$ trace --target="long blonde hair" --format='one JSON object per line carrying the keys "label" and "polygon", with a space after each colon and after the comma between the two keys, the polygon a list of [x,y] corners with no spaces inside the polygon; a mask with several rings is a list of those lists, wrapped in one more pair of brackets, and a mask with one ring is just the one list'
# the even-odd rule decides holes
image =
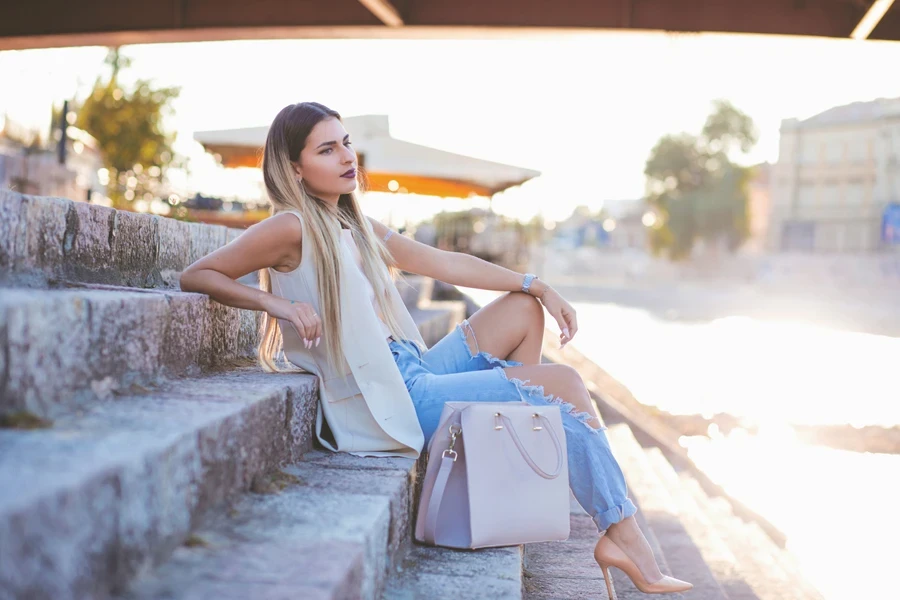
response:
{"label": "long blonde hair", "polygon": [[[361,255],[363,272],[375,290],[375,299],[394,338],[400,340],[405,337],[391,310],[391,298],[387,288],[402,275],[385,244],[375,235],[370,223],[361,210],[355,193],[340,195],[337,207],[309,193],[303,184],[298,182],[291,162],[299,163],[301,152],[313,127],[322,120],[330,118],[341,120],[340,114],[318,103],[304,102],[286,106],[276,116],[270,127],[264,149],[261,164],[267,194],[272,206],[272,216],[286,210],[299,211],[305,225],[303,252],[309,252],[314,262],[318,284],[318,298],[327,358],[340,374],[350,369],[344,357],[340,308],[340,241],[329,226],[336,219],[350,230]],[[277,320],[263,311],[257,356],[261,367],[268,372],[280,371],[274,358],[282,348],[283,340]],[[267,268],[259,271],[260,289],[272,293],[271,278]],[[413,341],[424,352],[420,343]]]}

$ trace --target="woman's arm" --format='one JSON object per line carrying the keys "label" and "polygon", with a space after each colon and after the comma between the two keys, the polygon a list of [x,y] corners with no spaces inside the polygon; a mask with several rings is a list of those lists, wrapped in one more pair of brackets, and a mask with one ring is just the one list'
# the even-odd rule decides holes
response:
{"label": "woman's arm", "polygon": [[[479,289],[502,291],[521,291],[525,275],[465,253],[440,250],[401,235],[392,235],[386,243],[400,269],[409,272],[433,278],[450,284]],[[573,338],[578,328],[575,309],[551,287],[540,279],[532,280],[528,293],[538,298],[557,322],[563,334],[561,338],[563,346]],[[375,220],[370,218],[375,233],[382,238],[389,231],[387,227]]]}
{"label": "woman's arm", "polygon": [[[504,291],[519,291],[522,286],[524,275],[464,253],[441,250],[401,235],[392,235],[386,244],[396,262],[396,266],[404,271],[433,278],[451,284],[481,289]],[[540,296],[546,288],[546,284],[539,279],[534,281],[528,289],[533,296]],[[376,220],[369,218],[375,232],[378,237],[383,239],[389,229]]]}
{"label": "woman's arm", "polygon": [[266,310],[266,302],[272,294],[240,283],[235,280],[259,269],[284,265],[290,262],[293,254],[298,258],[302,240],[302,228],[298,219],[290,215],[279,215],[264,220],[250,227],[230,243],[199,259],[184,270],[179,278],[182,291],[202,293],[223,304],[238,308],[254,310]]}

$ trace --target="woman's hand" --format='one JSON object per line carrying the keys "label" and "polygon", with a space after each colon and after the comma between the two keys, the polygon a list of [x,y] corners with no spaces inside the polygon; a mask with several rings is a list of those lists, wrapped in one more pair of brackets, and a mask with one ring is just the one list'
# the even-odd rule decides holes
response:
{"label": "woman's hand", "polygon": [[307,349],[311,349],[314,343],[318,347],[322,334],[322,323],[320,318],[309,303],[296,302],[272,295],[266,303],[265,310],[271,317],[283,319],[291,322],[295,329],[302,338]]}
{"label": "woman's hand", "polygon": [[556,320],[562,333],[560,334],[561,350],[573,338],[578,329],[575,309],[554,289],[548,287],[539,299],[547,310]]}

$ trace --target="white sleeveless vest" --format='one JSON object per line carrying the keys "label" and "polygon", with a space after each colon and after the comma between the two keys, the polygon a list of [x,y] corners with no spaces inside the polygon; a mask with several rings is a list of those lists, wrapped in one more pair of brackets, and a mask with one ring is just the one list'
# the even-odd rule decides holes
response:
{"label": "white sleeveless vest", "polygon": [[[340,223],[334,218],[333,226],[340,253],[341,276],[339,286],[343,350],[351,371],[344,373],[328,362],[326,351],[328,340],[323,337],[319,346],[307,349],[290,321],[277,319],[284,341],[285,357],[293,364],[319,377],[319,399],[316,420],[316,437],[327,448],[360,456],[396,456],[418,458],[424,445],[424,436],[403,378],[395,362],[375,311],[366,296],[365,277],[356,266],[351,251],[340,239]],[[269,268],[273,294],[295,301],[309,303],[320,316],[317,279],[308,240],[312,239],[299,211],[289,210],[300,220],[303,231],[303,248],[300,266],[286,274]],[[405,338],[415,340],[426,347],[423,339],[395,285],[389,285],[388,290],[391,311]],[[330,429],[331,437],[323,428],[324,424]],[[367,219],[364,224],[372,230]]]}

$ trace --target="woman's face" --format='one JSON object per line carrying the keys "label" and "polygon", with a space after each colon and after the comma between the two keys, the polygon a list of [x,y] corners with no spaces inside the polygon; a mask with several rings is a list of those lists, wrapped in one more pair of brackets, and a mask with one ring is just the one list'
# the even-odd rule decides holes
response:
{"label": "woman's face", "polygon": [[357,155],[351,144],[349,135],[341,122],[335,118],[326,118],[314,126],[300,155],[298,171],[308,192],[336,205],[340,195],[353,192],[357,186]]}

